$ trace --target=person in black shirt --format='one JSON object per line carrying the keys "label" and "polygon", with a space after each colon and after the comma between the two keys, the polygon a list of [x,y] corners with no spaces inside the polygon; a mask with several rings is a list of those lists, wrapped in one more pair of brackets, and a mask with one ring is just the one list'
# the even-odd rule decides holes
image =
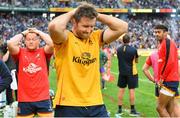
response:
{"label": "person in black shirt", "polygon": [[[9,70],[11,74],[13,82],[11,82],[16,84],[16,86],[15,88],[17,88],[16,75],[16,66],[13,60],[11,55],[10,55],[8,50],[7,45],[4,41],[2,44],[1,42],[0,48],[1,54],[1,58],[4,63],[5,63]],[[12,83],[6,90],[6,101],[7,105],[9,105],[13,103],[14,101],[13,94]],[[14,97],[17,97],[17,91],[15,91],[16,96]],[[16,90],[18,89],[13,89]]]}
{"label": "person in black shirt", "polygon": [[119,70],[119,76],[117,86],[119,87],[118,100],[118,108],[119,106],[118,113],[115,115],[122,115],[122,110],[123,98],[125,91],[126,86],[128,85],[129,93],[129,97],[131,108],[130,116],[139,116],[139,114],[136,110],[134,104],[135,106],[135,88],[139,87],[138,86],[138,75],[137,71],[136,64],[138,61],[138,57],[137,50],[133,47],[129,45],[130,39],[130,38],[126,33],[123,37],[123,45],[117,49],[117,54]]}
{"label": "person in black shirt", "polygon": [[0,93],[9,87],[12,81],[12,78],[10,72],[8,68],[2,60],[0,60]]}

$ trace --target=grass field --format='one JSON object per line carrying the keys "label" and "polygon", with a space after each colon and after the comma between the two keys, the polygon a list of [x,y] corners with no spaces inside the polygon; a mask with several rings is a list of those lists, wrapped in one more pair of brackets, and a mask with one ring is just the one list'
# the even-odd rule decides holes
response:
{"label": "grass field", "polygon": [[[157,117],[157,114],[155,109],[156,105],[156,99],[154,95],[154,84],[147,79],[144,75],[142,71],[142,67],[145,61],[146,57],[141,57],[140,56],[138,65],[137,65],[139,77],[139,88],[136,89],[136,101],[135,103],[137,111],[140,112],[142,117]],[[118,62],[115,56],[112,60],[112,66],[111,71],[114,75],[116,79],[115,81],[107,83],[107,89],[103,90],[105,105],[106,103],[107,108],[111,113],[112,118],[117,111],[117,102],[118,98],[117,97],[118,89],[117,85],[118,71]],[[129,92],[127,88],[126,91],[123,101],[124,102],[123,107],[125,109],[126,109],[123,116],[128,117],[129,117],[129,111],[128,111],[130,107],[129,102]]]}
{"label": "grass field", "polygon": [[[154,95],[154,84],[149,81],[144,75],[142,71],[142,67],[145,61],[146,57],[141,57],[140,56],[138,65],[139,81],[139,88],[136,89],[136,101],[135,103],[137,111],[141,113],[141,117],[157,117],[157,113],[155,109],[156,105],[156,99]],[[104,101],[106,106],[108,110],[111,114],[111,117],[114,117],[118,107],[117,106],[117,99],[118,88],[116,84],[117,84],[118,72],[118,63],[116,57],[113,57],[112,60],[111,72],[115,77],[116,78],[115,81],[106,83],[106,88],[108,89],[102,90],[103,94]],[[123,108],[125,109],[123,117],[129,117],[128,113],[129,113],[128,111],[130,107],[129,102],[128,89],[126,89],[126,92],[123,101],[124,101]],[[51,89],[56,90],[56,80],[55,69],[50,69],[50,83]]]}

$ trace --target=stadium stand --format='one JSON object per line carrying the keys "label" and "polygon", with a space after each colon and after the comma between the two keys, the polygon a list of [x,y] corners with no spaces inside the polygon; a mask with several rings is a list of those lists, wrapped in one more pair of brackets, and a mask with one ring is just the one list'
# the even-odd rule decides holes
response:
{"label": "stadium stand", "polygon": [[123,4],[125,8],[179,8],[180,6],[180,2],[179,0],[173,1],[175,0],[134,0],[131,2],[122,2],[122,4]]}
{"label": "stadium stand", "polygon": [[[107,12],[107,13],[123,19],[129,22],[129,33],[131,37],[131,45],[137,48],[149,49],[153,49],[157,47],[157,42],[154,37],[152,29],[156,24],[160,23],[167,24],[170,30],[174,34],[170,34],[177,44],[180,49],[180,17],[170,17],[171,13],[154,13],[153,10],[151,14],[143,13],[132,13],[131,8],[159,8],[163,6],[163,8],[177,8],[180,6],[179,1],[165,0],[145,0],[147,1],[139,0],[85,0],[90,3],[91,3],[97,7],[106,12],[106,8],[111,8],[111,10],[118,8],[128,8],[127,13],[115,13]],[[0,0],[0,6],[2,6],[0,16],[0,39],[8,40],[14,35],[24,30],[28,27],[35,27],[41,31],[48,32],[47,30],[48,22],[52,19],[50,15],[53,14],[57,15],[66,12],[62,9],[57,12],[52,12],[47,10],[50,8],[73,8],[77,7],[83,0],[37,0],[39,1],[33,0],[26,0],[28,1],[20,0]],[[106,27],[102,24],[97,22],[96,27],[103,29]],[[113,43],[113,47],[115,44],[115,47],[119,44]],[[14,10],[10,9],[14,6]],[[46,8],[44,10],[39,8]]]}

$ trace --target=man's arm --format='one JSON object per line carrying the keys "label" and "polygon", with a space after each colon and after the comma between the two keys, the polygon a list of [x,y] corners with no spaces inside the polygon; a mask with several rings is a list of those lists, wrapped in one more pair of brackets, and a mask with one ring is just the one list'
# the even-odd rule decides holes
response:
{"label": "man's arm", "polygon": [[30,31],[26,30],[21,33],[16,35],[9,40],[7,42],[8,49],[11,55],[15,55],[19,53],[20,47],[19,49],[21,39]]}
{"label": "man's arm", "polygon": [[103,35],[103,40],[105,43],[109,43],[119,38],[119,36],[120,36],[125,33],[128,32],[128,23],[122,20],[108,15],[102,14],[99,13],[97,19],[99,21],[108,26],[108,29],[106,29]]}
{"label": "man's arm", "polygon": [[73,10],[69,12],[61,15],[53,19],[49,24],[48,29],[50,33],[50,35],[52,39],[55,44],[59,44],[63,42],[67,39],[67,32],[66,28],[68,23],[72,18],[75,12],[75,10]]}
{"label": "man's arm", "polygon": [[7,51],[3,56],[2,60],[4,61],[2,62],[6,62],[8,60],[9,56],[9,51]]}
{"label": "man's arm", "polygon": [[7,45],[10,53],[13,55],[14,55],[18,54],[20,49],[19,46],[20,41],[23,37],[23,35],[22,34],[18,34],[16,35],[9,40],[7,41]]}
{"label": "man's arm", "polygon": [[133,58],[135,58],[135,62],[138,63],[138,60],[139,56],[136,48],[135,52],[136,51],[135,57]]}
{"label": "man's arm", "polygon": [[135,62],[138,63],[138,57],[135,57]]}
{"label": "man's arm", "polygon": [[0,61],[0,92],[4,91],[5,89],[9,87],[12,81],[12,77],[9,70],[5,64],[3,63],[5,62]]}
{"label": "man's arm", "polygon": [[144,64],[142,69],[145,75],[148,79],[154,83],[155,81],[149,70],[150,66],[149,65],[145,63],[146,64]]}

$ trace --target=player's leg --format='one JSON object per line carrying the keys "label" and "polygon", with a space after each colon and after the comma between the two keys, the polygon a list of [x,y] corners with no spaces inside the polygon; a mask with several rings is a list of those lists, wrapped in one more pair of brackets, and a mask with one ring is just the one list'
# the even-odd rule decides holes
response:
{"label": "player's leg", "polygon": [[122,110],[123,98],[125,91],[125,87],[126,89],[127,83],[126,76],[119,75],[118,83],[117,86],[119,87],[118,98],[118,110],[117,114],[121,115],[122,114]]}
{"label": "player's leg", "polygon": [[173,101],[175,93],[172,89],[171,91],[171,87],[167,87],[169,86],[169,82],[163,82],[163,85],[160,90],[159,95],[158,101],[157,108],[156,108],[158,112],[160,117],[170,117],[170,116],[173,111],[174,99]]}
{"label": "player's leg", "polygon": [[159,114],[160,117],[170,117],[170,115],[167,110],[166,108],[168,104],[172,98],[172,96],[168,96],[160,92],[159,97],[157,101],[157,108],[156,109]]}
{"label": "player's leg", "polygon": [[128,83],[129,93],[129,97],[130,105],[131,109],[130,116],[139,116],[140,114],[140,113],[136,111],[135,106],[135,88],[139,87],[138,86],[138,75],[132,75],[134,76],[129,76],[128,79]]}
{"label": "player's leg", "polygon": [[27,102],[18,102],[17,116],[17,118],[32,118],[34,115],[34,110],[31,103]]}
{"label": "player's leg", "polygon": [[52,107],[51,100],[42,100],[44,101],[40,101],[33,103],[33,104],[37,110],[36,110],[39,117],[53,117],[53,111]]}
{"label": "player's leg", "polygon": [[174,97],[175,96],[179,95],[178,94],[178,91],[179,81],[175,81],[171,82],[163,82],[163,86],[160,91],[160,93],[162,93],[167,96],[172,97],[168,99],[169,98],[165,99],[168,101],[166,108],[166,109],[168,113],[171,117],[174,117],[176,111],[174,111],[176,106],[175,104]]}
{"label": "player's leg", "polygon": [[100,68],[101,80],[101,88],[104,89],[105,89],[105,71],[104,67],[102,67]]}
{"label": "player's leg", "polygon": [[175,102],[174,107],[174,116],[172,117],[180,117],[180,97],[179,99],[180,95],[179,97],[175,97],[174,102]]}
{"label": "player's leg", "polygon": [[120,113],[121,115],[122,111],[123,97],[125,92],[125,88],[119,88],[118,97],[118,113]]}

